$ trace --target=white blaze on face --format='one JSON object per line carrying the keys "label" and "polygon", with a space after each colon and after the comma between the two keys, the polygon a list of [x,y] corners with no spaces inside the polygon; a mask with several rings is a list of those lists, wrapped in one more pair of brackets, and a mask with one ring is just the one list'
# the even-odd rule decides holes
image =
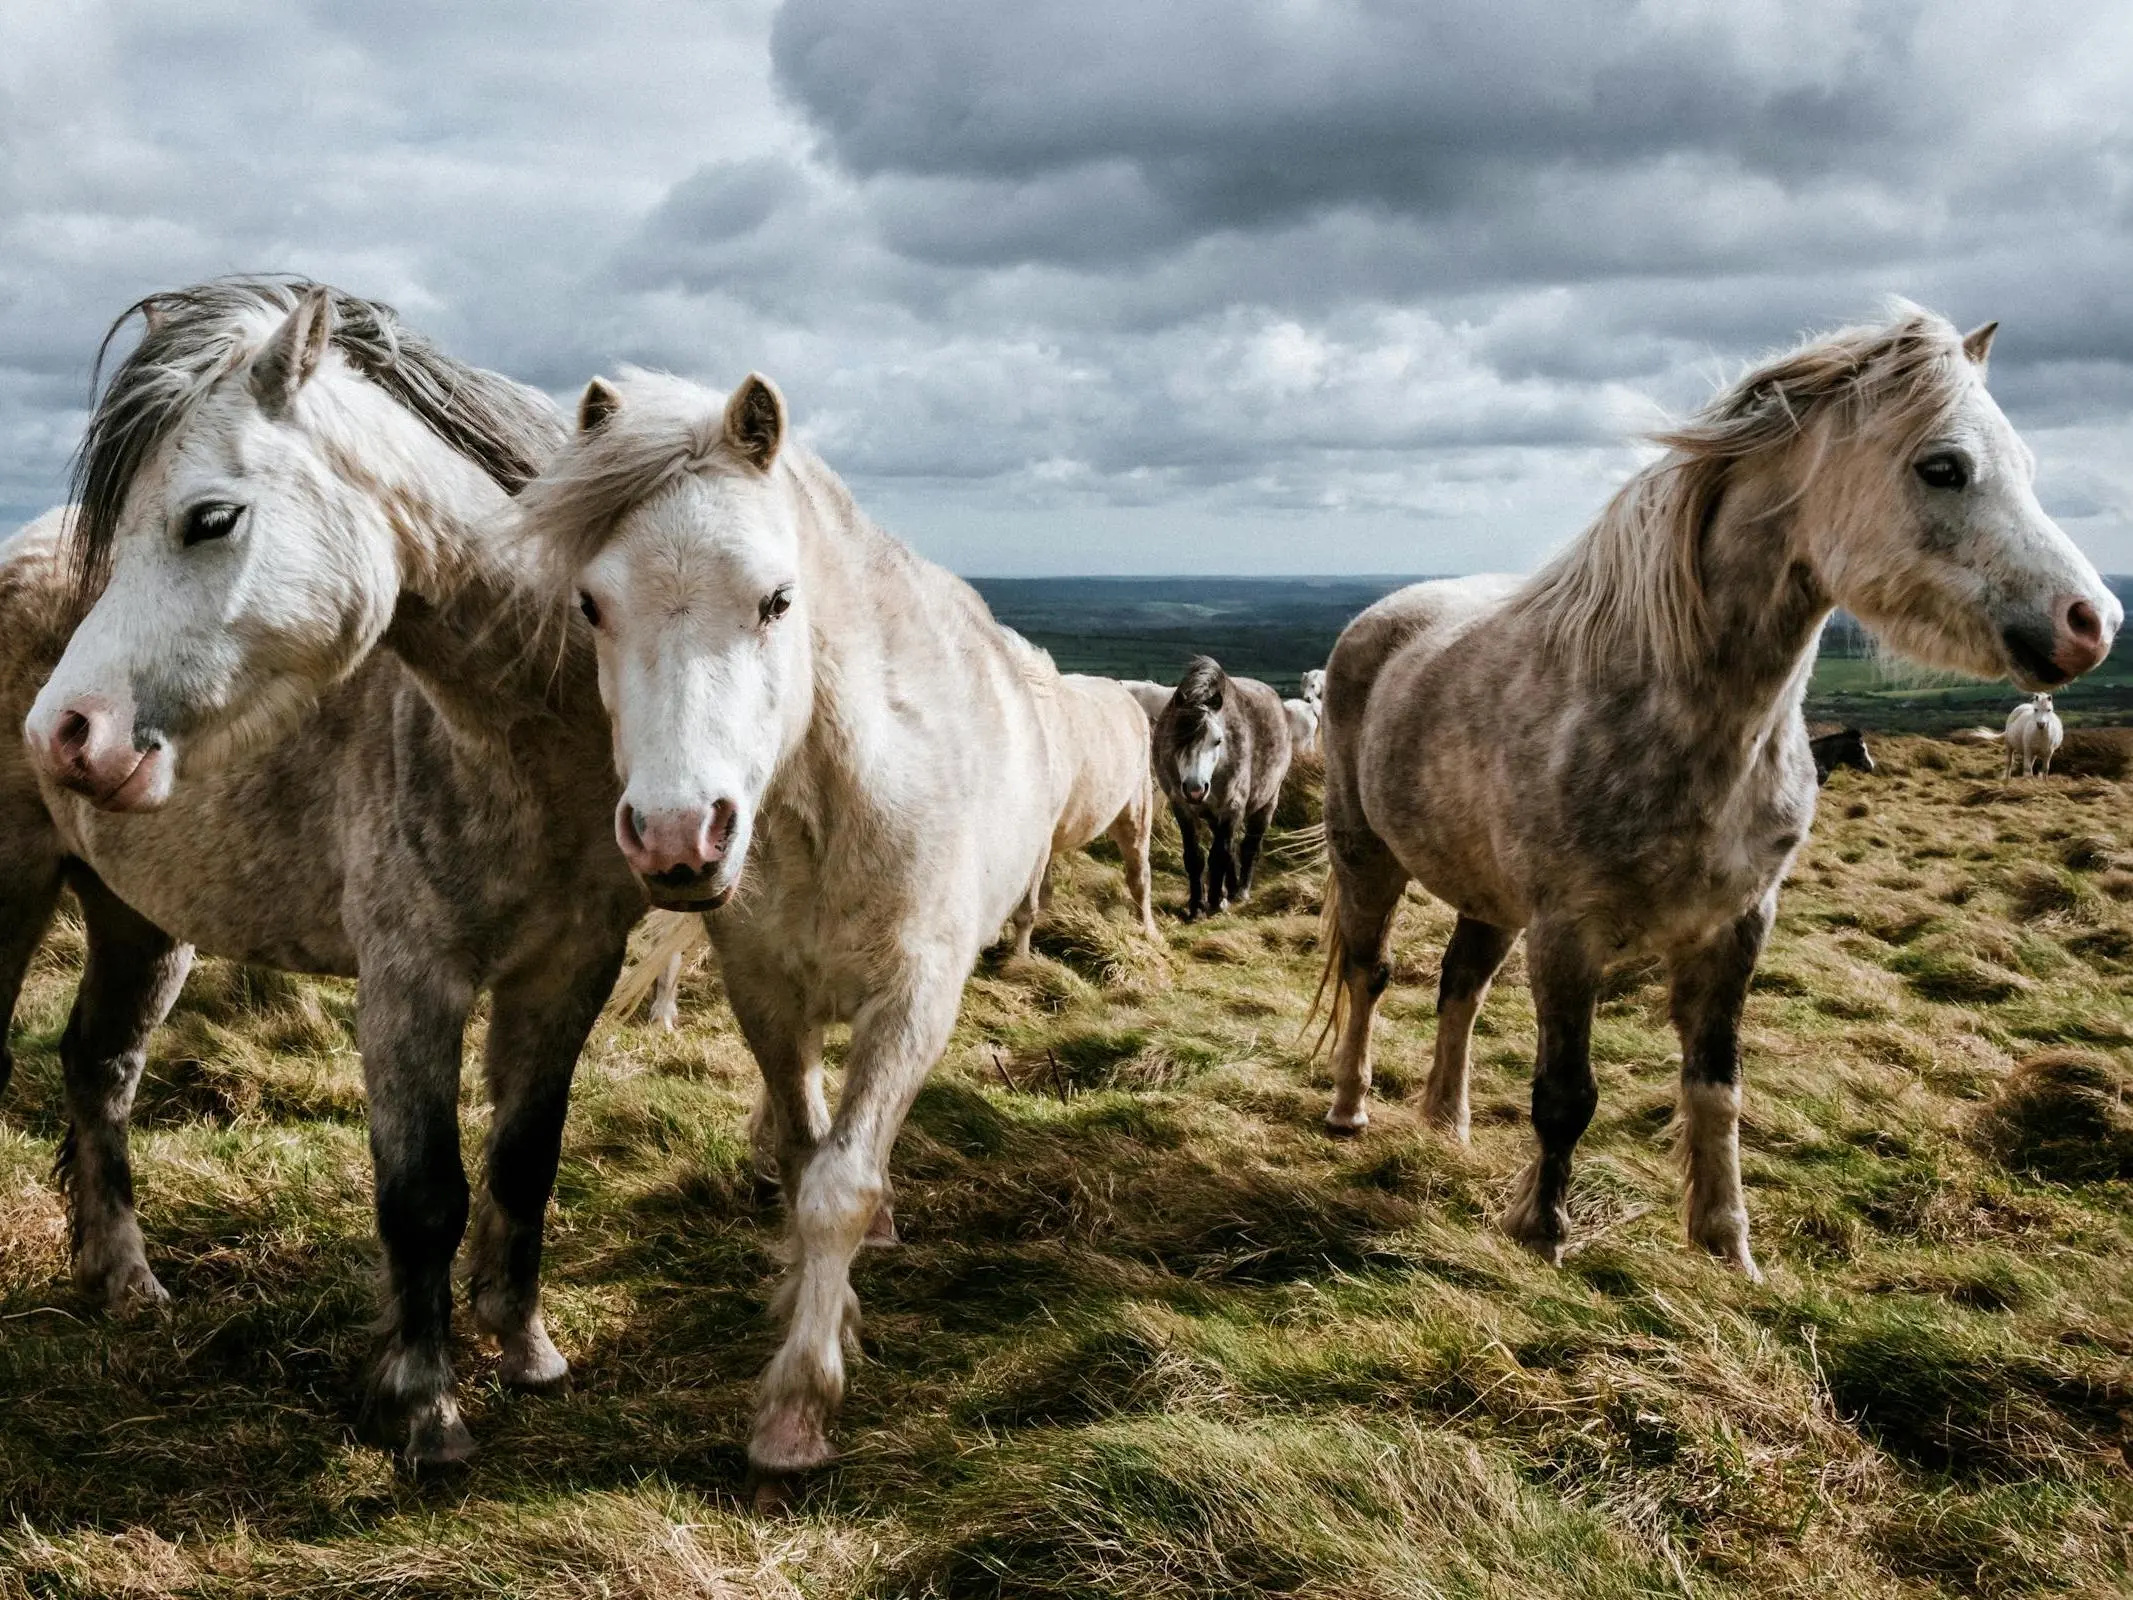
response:
{"label": "white blaze on face", "polygon": [[[389,623],[400,586],[394,537],[380,510],[337,478],[301,422],[267,415],[241,371],[192,409],[177,433],[135,478],[113,537],[109,580],[30,710],[23,730],[34,757],[54,780],[113,810],[151,809],[165,801],[180,773],[236,758],[281,734],[361,659]],[[353,390],[369,387],[336,370],[333,380]]]}
{"label": "white blaze on face", "polygon": [[1193,738],[1179,746],[1176,752],[1176,767],[1180,786],[1189,798],[1199,799],[1209,791],[1225,747],[1224,731],[1219,717],[1209,716]]}
{"label": "white blaze on face", "polygon": [[761,801],[784,753],[804,728],[813,704],[804,599],[798,579],[797,537],[782,499],[760,478],[692,475],[626,518],[618,535],[580,576],[581,607],[595,622],[601,693],[610,715],[616,767],[625,787],[617,822],[618,843],[657,901],[676,906],[720,904],[739,881]]}

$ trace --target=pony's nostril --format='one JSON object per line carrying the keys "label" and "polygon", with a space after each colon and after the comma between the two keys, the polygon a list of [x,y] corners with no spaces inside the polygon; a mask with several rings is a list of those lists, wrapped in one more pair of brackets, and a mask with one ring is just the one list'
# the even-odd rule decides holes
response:
{"label": "pony's nostril", "polygon": [[55,736],[55,748],[64,756],[73,757],[82,753],[88,744],[91,731],[91,720],[79,711],[68,709],[61,714]]}
{"label": "pony's nostril", "polygon": [[2086,601],[2077,599],[2070,604],[2065,615],[2065,625],[2074,637],[2086,643],[2093,643],[2100,639],[2102,631],[2101,620],[2095,608]]}
{"label": "pony's nostril", "polygon": [[619,806],[617,812],[617,830],[618,838],[626,852],[640,851],[644,846],[644,835],[645,819],[640,811],[626,803]]}

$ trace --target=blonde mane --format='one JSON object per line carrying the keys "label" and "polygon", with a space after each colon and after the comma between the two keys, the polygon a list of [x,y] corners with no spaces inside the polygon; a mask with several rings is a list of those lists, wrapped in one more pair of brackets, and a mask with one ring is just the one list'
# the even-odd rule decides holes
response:
{"label": "blonde mane", "polygon": [[1736,465],[1793,446],[1820,419],[1842,433],[1857,430],[1871,418],[1889,425],[1905,451],[1929,433],[1957,402],[1972,369],[1956,329],[1943,317],[1900,301],[1884,324],[1846,328],[1806,343],[1750,371],[1686,421],[1651,436],[1669,452],[1626,483],[1587,531],[1537,573],[1510,604],[1542,620],[1551,643],[1569,659],[1588,667],[1625,658],[1660,673],[1677,670],[1703,657],[1712,644],[1699,564],[1700,546]]}

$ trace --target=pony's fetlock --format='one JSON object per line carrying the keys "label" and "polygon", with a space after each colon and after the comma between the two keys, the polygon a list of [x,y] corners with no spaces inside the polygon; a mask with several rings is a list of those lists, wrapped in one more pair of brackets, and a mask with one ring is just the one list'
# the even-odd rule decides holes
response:
{"label": "pony's fetlock", "polygon": [[1500,1217],[1498,1225],[1507,1236],[1540,1256],[1552,1266],[1561,1266],[1569,1231],[1568,1210],[1559,1202],[1548,1202],[1542,1196],[1543,1158],[1536,1157],[1520,1176],[1512,1200]]}

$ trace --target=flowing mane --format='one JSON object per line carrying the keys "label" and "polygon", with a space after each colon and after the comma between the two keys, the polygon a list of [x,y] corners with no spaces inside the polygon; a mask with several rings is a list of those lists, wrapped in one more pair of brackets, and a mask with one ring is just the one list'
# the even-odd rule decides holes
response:
{"label": "flowing mane", "polygon": [[[232,277],[143,297],[114,321],[98,350],[96,375],[121,327],[138,314],[146,331],[103,386],[72,467],[73,571],[77,591],[86,597],[103,583],[120,514],[131,482],[159,445],[219,380],[246,362],[314,284],[298,278]],[[410,411],[444,443],[476,465],[509,494],[524,488],[564,437],[561,420],[546,397],[514,381],[447,356],[422,335],[402,326],[390,307],[326,286],[334,316],[330,342],[356,370]]]}
{"label": "flowing mane", "polygon": [[1626,658],[1652,670],[1669,671],[1696,660],[1710,645],[1698,549],[1737,463],[1794,445],[1815,422],[1828,416],[1840,430],[1857,429],[1871,417],[1886,421],[1911,447],[1955,405],[1972,369],[1956,329],[1945,318],[1901,301],[1885,324],[1846,328],[1804,344],[1750,371],[1688,419],[1651,437],[1669,453],[1633,476],[1580,538],[1540,570],[1511,604],[1545,620],[1550,638],[1569,659],[1588,665]]}

